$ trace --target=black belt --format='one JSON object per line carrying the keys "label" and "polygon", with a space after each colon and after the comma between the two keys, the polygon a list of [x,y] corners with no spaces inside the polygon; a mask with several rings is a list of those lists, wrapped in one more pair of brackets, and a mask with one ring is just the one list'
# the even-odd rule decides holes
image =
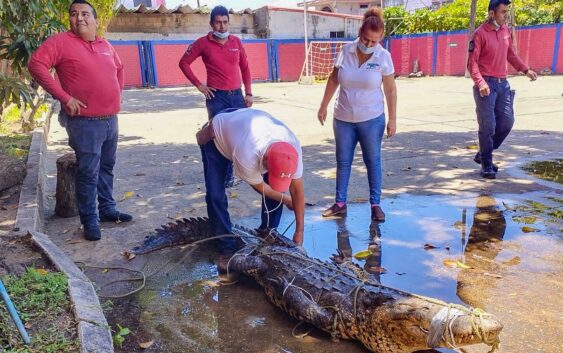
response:
{"label": "black belt", "polygon": [[508,80],[506,79],[508,78],[503,78],[488,76],[483,76],[484,79],[488,80],[497,81],[495,82],[500,83]]}
{"label": "black belt", "polygon": [[88,120],[108,120],[112,118],[116,117],[116,115],[109,115],[92,117],[90,116],[82,116],[78,115],[76,116],[72,116],[72,118],[78,118]]}
{"label": "black belt", "polygon": [[216,89],[216,91],[223,92],[227,94],[232,95],[240,93],[242,93],[242,91],[239,87],[239,89],[231,90],[224,90]]}

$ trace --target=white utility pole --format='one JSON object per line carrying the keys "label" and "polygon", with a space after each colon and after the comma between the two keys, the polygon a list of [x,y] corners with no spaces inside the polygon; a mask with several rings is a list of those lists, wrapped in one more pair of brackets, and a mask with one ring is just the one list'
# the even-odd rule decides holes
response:
{"label": "white utility pole", "polygon": [[309,73],[309,58],[308,54],[309,50],[308,45],[308,40],[307,19],[307,9],[308,5],[306,0],[304,2],[304,33],[305,53],[305,76],[310,76]]}

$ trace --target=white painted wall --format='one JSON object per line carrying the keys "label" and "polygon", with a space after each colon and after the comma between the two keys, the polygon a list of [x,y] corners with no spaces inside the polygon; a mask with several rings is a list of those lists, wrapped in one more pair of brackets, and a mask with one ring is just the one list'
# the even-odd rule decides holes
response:
{"label": "white painted wall", "polygon": [[[351,19],[339,17],[313,15],[309,13],[307,22],[308,38],[313,39],[330,38],[330,32],[345,31],[345,38],[349,38],[356,37],[359,29],[360,19]],[[304,17],[302,12],[278,11],[268,11],[268,20],[269,28],[268,32],[269,38],[279,39],[296,38],[304,38]]]}

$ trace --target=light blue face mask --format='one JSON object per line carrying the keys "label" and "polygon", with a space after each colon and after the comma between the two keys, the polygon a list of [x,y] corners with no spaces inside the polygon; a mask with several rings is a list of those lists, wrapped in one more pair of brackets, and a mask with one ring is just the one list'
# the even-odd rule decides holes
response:
{"label": "light blue face mask", "polygon": [[221,32],[215,31],[214,30],[213,35],[220,39],[226,39],[229,35],[231,33],[227,32]]}
{"label": "light blue face mask", "polygon": [[370,47],[365,46],[358,38],[357,41],[357,46],[360,51],[365,54],[372,54],[375,52],[377,45]]}

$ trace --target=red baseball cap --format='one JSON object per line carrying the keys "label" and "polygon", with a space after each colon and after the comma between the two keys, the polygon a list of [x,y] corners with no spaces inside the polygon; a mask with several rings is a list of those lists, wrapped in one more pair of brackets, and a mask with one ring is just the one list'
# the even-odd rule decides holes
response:
{"label": "red baseball cap", "polygon": [[286,142],[276,142],[270,145],[266,153],[268,174],[268,184],[275,190],[279,192],[283,192],[287,191],[295,173],[298,165],[298,154],[295,148],[290,144]]}

